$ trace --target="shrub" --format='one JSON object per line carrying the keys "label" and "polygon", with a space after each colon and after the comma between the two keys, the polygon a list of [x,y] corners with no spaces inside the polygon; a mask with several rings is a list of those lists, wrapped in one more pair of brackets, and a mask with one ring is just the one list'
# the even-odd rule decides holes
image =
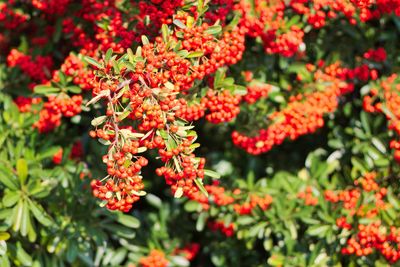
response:
{"label": "shrub", "polygon": [[386,266],[400,264],[400,188],[398,184],[400,156],[400,88],[398,84],[400,15],[400,1],[377,0],[303,1],[266,0],[98,1],[43,0],[27,1],[8,0],[0,4],[0,147],[0,266]]}

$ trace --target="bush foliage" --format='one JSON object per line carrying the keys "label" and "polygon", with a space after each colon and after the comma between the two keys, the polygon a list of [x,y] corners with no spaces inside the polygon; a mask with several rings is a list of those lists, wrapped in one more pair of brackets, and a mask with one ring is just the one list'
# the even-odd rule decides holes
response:
{"label": "bush foliage", "polygon": [[148,1],[108,0],[35,0],[29,1],[7,0],[0,3],[0,266],[127,266],[131,267],[202,266],[400,266],[400,192],[399,179],[400,147],[400,87],[399,82],[400,0],[154,0]]}

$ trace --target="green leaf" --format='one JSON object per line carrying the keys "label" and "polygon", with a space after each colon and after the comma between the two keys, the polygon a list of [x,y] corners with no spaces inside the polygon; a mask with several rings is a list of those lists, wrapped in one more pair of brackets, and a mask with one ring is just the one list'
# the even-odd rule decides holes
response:
{"label": "green leaf", "polygon": [[323,237],[325,234],[331,227],[330,225],[314,225],[307,229],[307,233],[312,236],[316,236]]}
{"label": "green leaf", "polygon": [[363,128],[367,134],[371,134],[371,130],[368,119],[368,116],[366,112],[361,112],[360,116],[361,122]]}
{"label": "green leaf", "polygon": [[98,69],[102,69],[103,67],[100,63],[93,58],[88,56],[85,56],[84,59],[85,61],[91,65],[92,65],[98,68]]}
{"label": "green leaf", "polygon": [[104,123],[106,121],[107,117],[108,116],[102,115],[104,116],[100,116],[95,118],[91,121],[91,125],[95,127],[100,125]]}
{"label": "green leaf", "polygon": [[52,219],[51,218],[45,211],[42,206],[34,201],[29,200],[29,206],[30,210],[37,221],[43,225],[48,227],[52,225],[53,223]]}
{"label": "green leaf", "polygon": [[152,194],[148,194],[146,195],[146,199],[149,203],[149,204],[157,208],[161,208],[162,206],[162,202],[160,198]]}
{"label": "green leaf", "polygon": [[45,85],[38,85],[34,87],[34,93],[47,95],[48,94],[52,94],[59,93],[61,91],[60,88],[57,88]]}
{"label": "green leaf", "polygon": [[2,267],[6,266],[10,266],[8,262],[8,265],[5,265],[4,263],[4,259],[7,259],[8,260],[6,255],[7,251],[7,244],[4,240],[0,240],[0,256],[3,256],[1,257],[0,258],[0,266]]}
{"label": "green leaf", "polygon": [[185,257],[181,256],[173,256],[169,258],[174,265],[181,267],[185,267],[190,266],[190,263]]}
{"label": "green leaf", "polygon": [[234,86],[233,94],[236,95],[242,95],[242,96],[247,94],[247,88],[245,86],[235,85]]}
{"label": "green leaf", "polygon": [[16,168],[19,179],[21,184],[24,184],[28,175],[28,167],[27,163],[25,159],[22,158],[17,160]]}
{"label": "green leaf", "polygon": [[26,236],[28,234],[28,230],[30,226],[31,222],[30,221],[29,207],[28,207],[27,203],[24,203],[22,213],[22,219],[20,232],[22,236]]}
{"label": "green leaf", "polygon": [[12,216],[13,228],[14,231],[17,232],[19,231],[21,226],[23,214],[24,204],[22,200],[20,199],[17,205],[17,206],[14,207]]}
{"label": "green leaf", "polygon": [[69,263],[73,263],[75,260],[78,254],[78,245],[75,240],[71,240],[68,244],[67,250],[66,253],[66,258]]}
{"label": "green leaf", "polygon": [[204,33],[210,34],[212,35],[216,35],[222,32],[222,27],[219,25],[213,25],[215,26],[210,26],[209,28],[204,31]]}
{"label": "green leaf", "polygon": [[165,24],[163,24],[161,28],[162,36],[164,42],[166,43],[168,42],[169,32],[168,26]]}
{"label": "green leaf", "polygon": [[186,58],[195,58],[203,56],[204,52],[202,51],[194,51],[196,52],[192,52],[187,55]]}
{"label": "green leaf", "polygon": [[9,190],[5,191],[2,201],[5,207],[11,207],[15,205],[21,197],[18,191],[7,191]]}
{"label": "green leaf", "polygon": [[117,221],[123,225],[124,225],[131,228],[138,228],[140,225],[140,221],[136,218],[132,216],[123,214],[124,213],[118,212],[117,215]]}
{"label": "green leaf", "polygon": [[105,59],[105,62],[107,65],[110,60],[113,53],[113,49],[111,48],[109,48],[106,53],[105,56],[104,61]]}
{"label": "green leaf", "polygon": [[220,174],[216,172],[211,170],[206,170],[205,168],[204,173],[205,175],[215,179],[220,179],[221,177],[221,175]]}
{"label": "green leaf", "polygon": [[9,239],[10,238],[10,234],[6,232],[0,232],[0,241],[5,241]]}
{"label": "green leaf", "polygon": [[175,190],[174,198],[181,198],[183,194],[183,189],[182,187],[178,187],[176,191]]}
{"label": "green leaf", "polygon": [[146,45],[150,43],[148,39],[145,35],[142,35],[141,38],[143,45]]}
{"label": "green leaf", "polygon": [[174,21],[173,19],[173,24],[174,24],[180,28],[182,29],[186,29],[186,25],[180,20],[176,19]]}
{"label": "green leaf", "polygon": [[199,233],[200,232],[203,230],[208,217],[207,213],[200,213],[200,214],[196,222],[196,229]]}
{"label": "green leaf", "polygon": [[17,190],[18,188],[18,184],[16,179],[12,172],[9,170],[4,166],[0,166],[0,182],[2,183],[8,188],[12,190]]}
{"label": "green leaf", "polygon": [[123,120],[127,117],[128,117],[131,112],[130,110],[127,110],[125,111],[117,117],[118,121],[122,121]]}
{"label": "green leaf", "polygon": [[197,212],[201,210],[202,208],[201,204],[195,201],[189,201],[185,203],[184,208],[187,212]]}
{"label": "green leaf", "polygon": [[23,264],[21,265],[27,266],[31,266],[32,264],[32,259],[30,255],[24,250],[20,242],[18,242],[17,245],[16,256],[18,260]]}
{"label": "green leaf", "polygon": [[186,58],[189,53],[187,50],[181,50],[176,53],[179,57]]}
{"label": "green leaf", "polygon": [[194,180],[197,186],[202,193],[207,197],[208,197],[208,193],[206,189],[204,188],[202,180],[198,178],[197,178]]}
{"label": "green leaf", "polygon": [[67,81],[67,78],[65,74],[61,71],[60,70],[58,74],[60,79],[60,83],[63,87],[66,83]]}
{"label": "green leaf", "polygon": [[83,91],[82,90],[79,86],[70,86],[66,87],[66,90],[74,94],[79,94]]}
{"label": "green leaf", "polygon": [[385,154],[387,151],[385,146],[378,138],[374,137],[371,140],[373,145],[382,153]]}

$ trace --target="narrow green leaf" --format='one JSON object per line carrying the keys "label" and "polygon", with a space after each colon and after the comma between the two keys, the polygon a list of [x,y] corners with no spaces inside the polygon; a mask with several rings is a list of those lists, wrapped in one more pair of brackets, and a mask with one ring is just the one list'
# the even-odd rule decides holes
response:
{"label": "narrow green leaf", "polygon": [[382,153],[385,154],[387,151],[385,146],[378,138],[374,137],[371,140],[373,145]]}
{"label": "narrow green leaf", "polygon": [[207,197],[208,197],[208,193],[206,189],[204,187],[202,180],[198,178],[197,178],[194,180],[197,186],[202,193]]}
{"label": "narrow green leaf", "polygon": [[117,117],[118,121],[122,121],[123,120],[128,116],[130,116],[128,115],[132,112],[129,110],[127,110],[125,111]]}
{"label": "narrow green leaf", "polygon": [[84,59],[86,62],[98,68],[98,69],[102,69],[103,67],[100,63],[93,58],[88,56],[85,56]]}
{"label": "narrow green leaf", "polygon": [[213,25],[215,26],[210,26],[209,28],[204,31],[204,33],[210,34],[212,35],[216,35],[222,32],[222,27],[219,25]]}
{"label": "narrow green leaf", "polygon": [[142,35],[141,38],[143,45],[146,45],[150,43],[148,39],[145,35]]}
{"label": "narrow green leaf", "polygon": [[16,168],[17,174],[19,178],[21,185],[24,184],[28,175],[28,167],[27,163],[25,159],[22,158],[17,160]]}
{"label": "narrow green leaf", "polygon": [[80,94],[82,91],[82,89],[78,86],[69,86],[65,88],[67,89],[66,90],[72,93],[76,94]]}
{"label": "narrow green leaf", "polygon": [[18,232],[20,229],[22,221],[23,212],[24,204],[22,200],[19,200],[18,205],[14,207],[13,212],[12,219],[13,217],[13,230],[16,232]]}
{"label": "narrow green leaf", "polygon": [[52,219],[51,218],[43,208],[42,206],[34,201],[29,201],[29,207],[31,212],[38,222],[47,227],[52,225],[53,223]]}
{"label": "narrow green leaf", "polygon": [[201,204],[195,201],[189,201],[185,203],[184,208],[187,212],[197,212],[201,210],[202,208]]}
{"label": "narrow green leaf", "polygon": [[182,29],[186,29],[187,27],[181,20],[175,19],[174,21],[173,19],[173,24],[174,24],[180,28]]}
{"label": "narrow green leaf", "polygon": [[26,236],[28,234],[28,230],[31,222],[30,221],[29,207],[28,207],[27,203],[24,203],[22,211],[21,227],[20,232],[22,236]]}
{"label": "narrow green leaf", "polygon": [[60,79],[60,84],[63,86],[65,86],[67,81],[67,78],[65,74],[61,71],[60,70],[58,74]]}
{"label": "narrow green leaf", "polygon": [[15,205],[18,201],[20,198],[20,196],[19,191],[12,191],[6,190],[3,197],[2,201],[5,207],[11,207]]}
{"label": "narrow green leaf", "polygon": [[147,194],[146,196],[146,200],[153,206],[157,208],[161,208],[162,206],[162,202],[160,198],[152,194]]}
{"label": "narrow green leaf", "polygon": [[194,58],[203,56],[204,52],[202,51],[194,51],[196,52],[192,52],[187,55],[186,58]]}
{"label": "narrow green leaf", "polygon": [[8,188],[12,190],[16,190],[18,189],[18,185],[17,180],[13,173],[4,166],[0,166],[0,182],[2,183]]}
{"label": "narrow green leaf", "polygon": [[168,41],[169,33],[168,26],[165,24],[163,24],[161,28],[162,36],[164,42],[167,43]]}
{"label": "narrow green leaf", "polygon": [[130,215],[126,215],[120,212],[119,212],[115,214],[117,214],[117,221],[123,225],[124,225],[131,228],[138,228],[140,225],[140,221],[136,218]]}
{"label": "narrow green leaf", "polygon": [[111,48],[109,48],[106,53],[105,56],[104,61],[105,59],[105,62],[107,65],[110,60],[113,53],[113,49]]}
{"label": "narrow green leaf", "polygon": [[30,255],[24,250],[20,242],[18,242],[17,245],[16,255],[17,259],[21,262],[23,266],[31,266],[32,264],[32,259]]}
{"label": "narrow green leaf", "polygon": [[199,233],[200,232],[203,230],[208,217],[207,213],[200,213],[200,214],[196,222],[196,229]]}
{"label": "narrow green leaf", "polygon": [[210,170],[204,170],[204,173],[205,175],[215,179],[220,179],[221,177],[222,176],[218,173],[214,171]]}
{"label": "narrow green leaf", "polygon": [[178,187],[176,191],[175,190],[174,198],[181,198],[183,194],[183,189],[182,187]]}
{"label": "narrow green leaf", "polygon": [[95,127],[100,125],[104,123],[106,121],[107,117],[108,116],[102,115],[104,116],[100,116],[96,118],[95,118],[91,121],[91,125]]}
{"label": "narrow green leaf", "polygon": [[133,63],[135,59],[135,55],[133,53],[132,49],[130,48],[127,49],[128,59],[130,63]]}
{"label": "narrow green leaf", "polygon": [[314,225],[316,226],[311,226],[311,227],[307,229],[307,233],[312,236],[324,236],[325,233],[329,230],[331,226],[327,225]]}
{"label": "narrow green leaf", "polygon": [[57,88],[45,85],[37,85],[39,86],[35,86],[33,90],[34,90],[35,93],[40,94],[45,94],[43,95],[58,93],[60,92],[60,88]]}

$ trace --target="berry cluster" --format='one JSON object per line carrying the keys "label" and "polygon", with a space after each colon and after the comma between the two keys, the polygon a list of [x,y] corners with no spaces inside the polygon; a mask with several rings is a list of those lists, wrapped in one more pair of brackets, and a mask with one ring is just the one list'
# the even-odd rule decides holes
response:
{"label": "berry cluster", "polygon": [[[399,92],[400,88],[398,84],[398,78],[397,74],[393,74],[387,78],[380,81],[375,87],[371,88],[368,94],[363,97],[363,107],[365,111],[373,113],[381,113],[385,115],[389,123],[389,129],[394,131],[398,135],[400,135],[400,110],[397,108],[400,104],[400,97]],[[400,145],[398,141],[392,139],[390,146],[394,151],[394,157],[397,162],[400,162]]]}
{"label": "berry cluster", "polygon": [[267,210],[272,202],[272,197],[268,195],[264,195],[263,197],[260,197],[256,195],[250,194],[250,201],[248,202],[244,202],[240,204],[234,204],[233,208],[237,214],[242,215],[251,214],[253,210],[257,207],[264,211]]}
{"label": "berry cluster", "polygon": [[61,147],[53,156],[52,160],[54,164],[58,164],[57,165],[61,163],[62,162],[63,154],[63,150]]}
{"label": "berry cluster", "polygon": [[310,206],[314,206],[318,204],[318,198],[313,196],[313,189],[311,186],[307,186],[305,190],[306,191],[299,192],[297,196],[299,197],[297,198],[303,199],[305,203],[305,205]]}
{"label": "berry cluster", "polygon": [[24,14],[19,11],[13,11],[12,6],[6,3],[0,3],[0,29],[4,28],[10,30],[14,30],[19,26],[28,20],[28,15]]}
{"label": "berry cluster", "polygon": [[[197,119],[204,114],[203,106],[211,111],[207,118],[216,122],[231,120],[224,115],[224,111],[231,111],[234,117],[239,110],[238,106],[240,97],[231,95],[228,91],[222,91],[220,95],[214,95],[213,91],[208,94],[209,98],[202,100],[201,108],[197,109],[196,105],[189,107],[187,101],[183,98],[177,97],[179,93],[186,94],[196,80],[202,79],[224,65],[236,63],[241,57],[244,47],[244,36],[237,28],[220,34],[213,31],[220,39],[206,32],[211,27],[204,23],[199,26],[176,29],[175,34],[171,32],[171,36],[176,36],[169,42],[181,42],[189,58],[187,59],[171,49],[170,43],[165,43],[165,36],[155,38],[155,43],[150,43],[145,38],[143,46],[138,48],[136,54],[130,53],[125,66],[117,70],[114,65],[104,61],[104,67],[98,70],[97,74],[102,83],[96,82],[93,91],[95,96],[91,102],[103,99],[107,102],[107,110],[106,115],[95,119],[92,123],[97,127],[103,124],[103,128],[92,131],[91,136],[105,140],[109,143],[108,163],[116,164],[115,156],[123,152],[127,137],[140,135],[141,139],[132,140],[136,145],[125,158],[125,162],[122,167],[138,165],[132,160],[138,152],[138,142],[144,149],[157,149],[164,166],[156,170],[157,175],[164,176],[166,183],[171,186],[172,191],[177,198],[183,195],[189,196],[197,192],[204,175],[205,160],[194,156],[192,147],[196,138],[182,119]],[[109,171],[106,180],[111,180],[118,185],[124,177],[113,171]],[[124,119],[136,122],[135,130],[120,129],[120,125]],[[202,53],[190,60],[190,53],[199,53],[193,50],[203,49]],[[96,181],[93,185],[94,190],[104,187],[103,183]],[[121,201],[129,194],[120,194]],[[105,195],[97,196],[105,201]],[[145,57],[146,61],[140,60],[139,57]],[[219,101],[224,103],[220,109]],[[135,64],[133,69],[130,64]]]}
{"label": "berry cluster", "polygon": [[[400,259],[400,230],[392,226],[390,227],[385,226],[378,218],[379,212],[385,210],[389,204],[384,200],[387,193],[387,189],[378,185],[377,180],[377,175],[375,172],[366,173],[354,182],[356,188],[344,190],[336,193],[330,190],[325,191],[325,199],[330,202],[335,203],[341,203],[338,209],[344,208],[352,218],[341,217],[336,220],[336,225],[340,228],[353,230],[354,235],[347,240],[347,246],[341,249],[343,254],[354,254],[358,256],[365,256],[371,254],[376,250],[380,252],[389,262],[394,263]],[[371,222],[367,224],[359,220],[366,218]],[[355,226],[358,219],[359,223]]]}
{"label": "berry cluster", "polygon": [[387,55],[386,50],[382,47],[380,47],[376,49],[370,49],[366,52],[363,55],[364,58],[373,61],[378,62],[382,62],[386,61],[387,57]]}
{"label": "berry cluster", "polygon": [[37,56],[35,59],[30,56],[24,54],[15,49],[12,49],[7,57],[7,63],[9,67],[19,67],[22,71],[25,74],[33,80],[42,83],[47,83],[53,63],[51,57],[47,56],[45,57],[41,56]]}
{"label": "berry cluster", "polygon": [[235,231],[234,225],[235,224],[231,223],[227,225],[222,221],[209,221],[207,224],[208,228],[212,231],[219,231],[224,235],[227,237],[230,237],[234,235]]}
{"label": "berry cluster", "polygon": [[[91,90],[94,86],[93,82],[94,78],[94,75],[92,71],[85,68],[85,65],[81,59],[77,56],[71,53],[64,61],[60,68],[61,71],[66,75],[72,77],[74,84],[78,85],[81,89],[86,90]],[[58,79],[56,71],[54,76],[53,74],[53,80]]]}
{"label": "berry cluster", "polygon": [[219,124],[217,123],[228,122],[234,119],[238,115],[240,111],[239,104],[241,100],[241,95],[232,95],[229,90],[225,90],[218,94],[214,90],[209,90],[206,95],[202,100],[202,102],[207,109],[209,110],[209,114],[206,115],[206,119],[212,123]]}
{"label": "berry cluster", "polygon": [[249,104],[252,104],[256,102],[260,99],[262,98],[266,98],[271,90],[272,89],[272,85],[268,84],[263,84],[255,83],[247,86],[247,94],[243,96],[243,100]]}
{"label": "berry cluster", "polygon": [[18,108],[20,112],[36,112],[36,110],[32,109],[32,105],[36,105],[40,103],[41,103],[42,99],[40,98],[34,98],[30,97],[18,96],[14,101]]}
{"label": "berry cluster", "polygon": [[396,263],[400,258],[400,229],[395,227],[388,228],[382,225],[381,221],[377,221],[367,225],[362,224],[358,225],[358,231],[356,235],[347,241],[347,246],[341,250],[343,254],[354,254],[360,257],[365,256],[371,254],[375,250],[379,251],[390,263]]}
{"label": "berry cluster", "polygon": [[51,94],[48,98],[48,102],[44,103],[43,108],[39,113],[39,120],[34,123],[33,127],[38,129],[40,133],[45,133],[50,131],[57,127],[61,124],[61,120],[62,116],[67,117],[73,117],[81,112],[82,96],[80,95],[75,95],[71,97],[66,94],[61,94],[56,96]]}
{"label": "berry cluster", "polygon": [[267,152],[275,146],[281,144],[286,138],[297,139],[299,136],[315,132],[319,128],[321,128],[324,124],[323,116],[327,113],[334,112],[338,105],[338,97],[343,94],[351,91],[352,87],[346,83],[333,76],[328,66],[324,73],[319,71],[315,73],[315,80],[321,82],[330,80],[331,84],[325,87],[324,91],[318,91],[293,97],[291,102],[284,109],[275,112],[269,115],[270,126],[266,129],[262,129],[257,136],[253,137],[246,136],[236,131],[232,133],[232,137],[234,144],[244,149],[249,153],[256,154]]}
{"label": "berry cluster", "polygon": [[198,243],[191,243],[181,248],[176,249],[174,254],[181,255],[183,255],[188,261],[192,261],[200,251],[200,244]]}
{"label": "berry cluster", "polygon": [[[199,203],[202,205],[202,210],[205,211],[209,210],[211,202],[214,207],[227,207],[232,209],[236,214],[241,215],[251,214],[256,207],[259,207],[263,211],[267,210],[272,202],[272,198],[270,195],[264,194],[260,196],[256,193],[252,193],[247,194],[243,192],[238,188],[231,191],[227,191],[224,187],[220,186],[218,181],[214,181],[213,185],[206,185],[205,188],[208,194],[208,197],[203,194],[199,192],[189,195],[190,199]],[[249,201],[247,200],[249,197]]]}
{"label": "berry cluster", "polygon": [[72,0],[31,0],[31,4],[37,9],[40,10],[48,15],[61,15],[65,13],[71,1]]}
{"label": "berry cluster", "polygon": [[153,249],[153,251],[152,249],[147,257],[144,257],[139,260],[140,267],[166,267],[169,265],[169,261],[166,259],[165,254],[165,253],[159,250]]}

